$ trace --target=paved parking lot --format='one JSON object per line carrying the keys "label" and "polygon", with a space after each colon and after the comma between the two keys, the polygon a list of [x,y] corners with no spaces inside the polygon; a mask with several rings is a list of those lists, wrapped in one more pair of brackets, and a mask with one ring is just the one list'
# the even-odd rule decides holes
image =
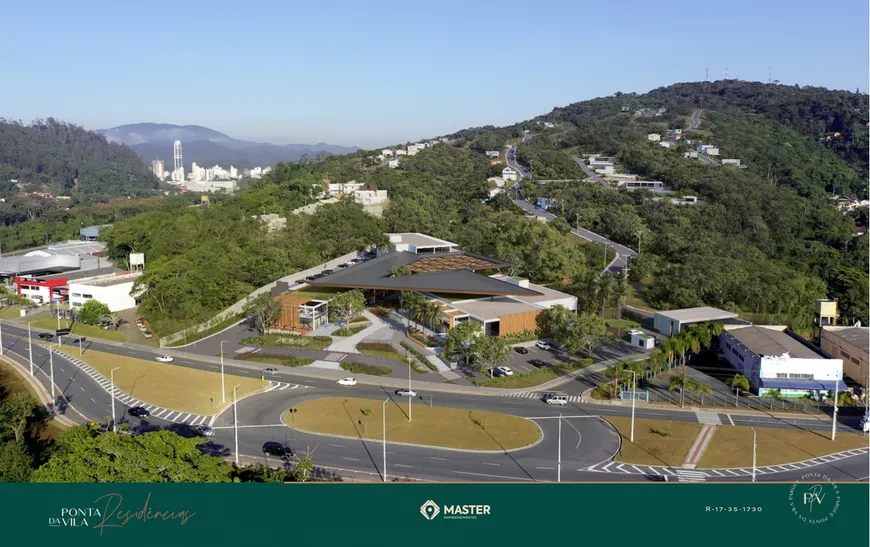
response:
{"label": "paved parking lot", "polygon": [[522,344],[529,352],[524,355],[517,353],[513,348],[507,365],[516,373],[528,372],[537,368],[529,362],[537,359],[544,362],[551,366],[558,364],[566,360],[559,352],[549,351],[542,350],[534,346],[534,342],[529,345]]}

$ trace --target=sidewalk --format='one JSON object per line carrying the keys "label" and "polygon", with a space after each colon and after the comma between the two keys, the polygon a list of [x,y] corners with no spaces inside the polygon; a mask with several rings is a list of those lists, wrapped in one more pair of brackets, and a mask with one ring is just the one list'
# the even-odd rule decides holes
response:
{"label": "sidewalk", "polygon": [[361,353],[356,349],[356,345],[371,335],[376,331],[387,328],[391,328],[387,323],[367,310],[365,310],[360,314],[367,318],[371,323],[371,325],[358,333],[346,338],[334,342],[325,349],[329,351],[347,353]]}

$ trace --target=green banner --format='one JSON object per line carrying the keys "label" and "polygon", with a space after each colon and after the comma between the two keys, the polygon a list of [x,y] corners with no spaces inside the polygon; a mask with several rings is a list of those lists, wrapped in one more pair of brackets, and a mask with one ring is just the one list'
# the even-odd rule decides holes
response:
{"label": "green banner", "polygon": [[283,544],[366,545],[388,541],[408,541],[412,546],[449,544],[503,545],[536,544],[554,541],[560,544],[671,545],[688,542],[702,546],[780,544],[790,541],[803,543],[835,541],[836,534],[847,533],[858,546],[867,539],[868,489],[867,484],[832,484],[823,477],[809,476],[795,484],[543,484],[521,485],[495,484],[207,484],[13,484],[0,486],[0,511],[4,545],[122,545],[226,545]]}

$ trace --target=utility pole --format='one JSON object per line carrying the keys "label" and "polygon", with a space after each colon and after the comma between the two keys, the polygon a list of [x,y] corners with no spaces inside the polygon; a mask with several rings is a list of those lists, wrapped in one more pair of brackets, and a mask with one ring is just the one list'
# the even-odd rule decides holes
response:
{"label": "utility pole", "polygon": [[51,388],[52,404],[54,408],[56,401],[55,386],[53,370],[53,351],[51,346],[49,346],[50,362],[50,378]]}
{"label": "utility pole", "polygon": [[111,387],[110,392],[111,402],[112,422],[112,426],[113,432],[117,433],[116,417],[115,408],[114,379],[114,371],[119,369],[121,367],[116,367],[110,370],[110,375]]}
{"label": "utility pole", "polygon": [[28,344],[29,356],[30,374],[32,378],[34,374],[33,367],[32,342],[31,331],[31,325],[32,321],[28,321]]}
{"label": "utility pole", "polygon": [[561,482],[561,430],[562,414],[560,414],[558,421],[558,444],[557,467],[557,482]]}
{"label": "utility pole", "polygon": [[632,396],[632,408],[631,417],[630,438],[630,442],[634,443],[633,442],[634,435],[635,417],[636,391],[637,384],[636,379],[636,371],[632,370],[633,379]]}
{"label": "utility pole", "polygon": [[753,436],[753,450],[752,473],[752,483],[756,482],[756,445],[757,447],[756,438],[756,432],[753,426],[752,428]]}
{"label": "utility pole", "polygon": [[832,415],[832,424],[831,439],[833,442],[836,438],[836,431],[838,407],[839,381],[837,378],[835,385],[834,398],[833,404],[834,403]]}
{"label": "utility pole", "polygon": [[240,384],[238,384],[233,387],[233,418],[234,422],[235,460],[235,464],[239,466],[239,458],[238,435],[238,428],[237,405],[237,389]]}
{"label": "utility pole", "polygon": [[409,405],[408,414],[409,422],[413,421],[412,420],[412,400],[413,398],[411,388],[411,358],[408,354],[408,363],[409,379],[408,377],[409,385],[408,390],[409,392],[408,397],[408,401]]}
{"label": "utility pole", "polygon": [[3,348],[2,329],[2,321],[0,321],[0,355],[3,355]]}
{"label": "utility pole", "polygon": [[387,483],[386,455],[386,414],[385,405],[390,399],[388,398],[383,401],[382,406],[383,428],[383,481]]}
{"label": "utility pole", "polygon": [[225,388],[224,365],[224,357],[223,344],[227,341],[220,341],[220,354],[221,376],[221,388],[222,402],[225,403]]}

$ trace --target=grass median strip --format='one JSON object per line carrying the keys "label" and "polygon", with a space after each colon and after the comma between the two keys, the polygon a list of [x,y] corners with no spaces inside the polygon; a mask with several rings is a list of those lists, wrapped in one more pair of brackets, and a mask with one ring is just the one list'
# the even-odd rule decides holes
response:
{"label": "grass median strip", "polygon": [[635,428],[634,443],[630,442],[630,418],[620,417],[606,417],[607,421],[614,425],[622,437],[622,448],[615,459],[619,462],[634,464],[679,467],[683,462],[690,448],[701,429],[702,425],[698,423],[659,420],[635,419]]}
{"label": "grass median strip", "polygon": [[255,354],[251,353],[247,353],[236,357],[237,359],[273,365],[278,365],[290,367],[295,367],[304,366],[313,363],[316,359],[298,357],[294,356],[263,354],[259,353]]}
{"label": "grass median strip", "polygon": [[294,334],[267,334],[254,337],[248,337],[241,340],[241,344],[246,345],[254,345],[284,347],[292,347],[312,349],[324,349],[332,343],[332,338],[328,336],[305,336]]}
{"label": "grass median strip", "polygon": [[365,363],[349,362],[342,362],[340,366],[342,369],[352,373],[379,376],[384,376],[389,374],[393,371],[389,367],[364,364]]}
{"label": "grass median strip", "polygon": [[[407,400],[399,400],[386,404],[387,441],[409,443],[450,448],[474,450],[503,450],[520,448],[536,442],[542,435],[536,424],[526,419],[499,413],[472,411],[440,407],[429,407],[417,402],[413,410],[413,421],[409,422]],[[326,397],[303,402],[295,407],[297,412],[284,414],[285,422],[305,431],[371,439],[383,439],[383,418],[381,401],[376,400],[340,397]]]}
{"label": "grass median strip", "polygon": [[[831,441],[829,432],[823,432],[795,429],[756,428],[756,454],[757,466],[775,465],[796,462],[847,450],[868,447],[868,441],[866,436],[850,433],[838,433],[835,441]],[[750,427],[742,426],[718,426],[706,450],[698,464],[698,468],[752,467],[753,434]]]}
{"label": "grass median strip", "polygon": [[332,336],[341,337],[348,337],[358,333],[368,327],[368,325],[361,325],[357,326],[349,327],[342,328],[332,332]]}
{"label": "grass median strip", "polygon": [[[421,352],[417,350],[409,343],[402,341],[400,345],[409,353],[415,357],[418,362],[433,372],[437,372],[437,367],[426,359],[426,358]],[[425,370],[412,360],[412,368],[419,373],[425,373]]]}
{"label": "grass median strip", "polygon": [[[72,324],[71,330],[71,334],[75,337],[95,338],[121,342],[125,342],[126,338],[123,333],[112,330],[105,330],[98,326],[82,324],[77,322]],[[54,317],[41,317],[32,322],[32,327],[49,330],[54,333],[57,328],[57,319]],[[69,321],[61,321],[61,328],[67,328],[69,325]]]}
{"label": "grass median strip", "polygon": [[118,367],[114,375],[115,384],[121,390],[133,397],[146,403],[174,410],[205,415],[216,414],[233,400],[233,386],[239,385],[237,392],[239,398],[266,388],[268,383],[259,379],[225,375],[226,403],[221,402],[221,377],[219,373],[89,350],[79,357],[77,349],[61,348],[73,356],[82,360],[109,379],[112,368]]}

